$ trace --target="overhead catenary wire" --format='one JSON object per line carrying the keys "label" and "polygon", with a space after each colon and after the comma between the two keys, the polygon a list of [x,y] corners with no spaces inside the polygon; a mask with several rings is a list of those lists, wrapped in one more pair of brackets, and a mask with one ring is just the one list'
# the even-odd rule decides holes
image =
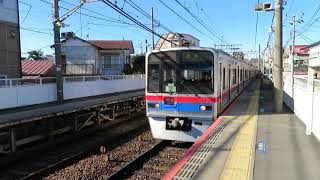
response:
{"label": "overhead catenary wire", "polygon": [[[86,13],[82,13],[82,15],[87,17],[95,19],[104,21],[109,22],[120,24],[125,24],[134,25],[129,23],[118,21],[120,20],[112,20],[105,18],[94,16]],[[47,4],[51,5],[52,3],[49,2],[45,0],[39,0]],[[70,10],[69,9],[60,5],[59,8],[66,10]],[[79,12],[75,12],[76,14],[80,14]],[[87,8],[86,10],[88,10]]]}
{"label": "overhead catenary wire", "polygon": [[[152,19],[151,15],[149,14],[145,11],[139,6],[131,0],[123,0],[129,5],[133,8],[140,12],[142,14],[150,20]],[[153,18],[154,22],[164,29],[169,32],[174,32],[171,30],[167,27],[160,23],[160,21]]]}
{"label": "overhead catenary wire", "polygon": [[165,3],[161,0],[157,0],[161,3],[172,12],[186,23],[198,32],[206,37],[210,39],[214,42],[216,42],[215,40],[210,37],[209,37],[193,25],[188,21],[182,17],[182,16],[177,13]]}
{"label": "overhead catenary wire", "polygon": [[206,24],[199,18],[196,16],[186,7],[179,1],[177,0],[175,0],[179,5],[193,17],[198,23],[202,26],[211,34],[222,42],[227,43],[225,44],[229,44],[223,40],[217,33],[212,30],[210,30]]}
{"label": "overhead catenary wire", "polygon": [[123,10],[113,3],[111,1],[107,0],[102,0],[100,1],[104,3],[122,15],[127,18],[131,21],[135,23],[142,28],[151,33],[152,33],[162,39],[175,45],[179,46],[179,45],[163,37],[162,36],[151,29],[143,24],[141,22],[134,18]]}

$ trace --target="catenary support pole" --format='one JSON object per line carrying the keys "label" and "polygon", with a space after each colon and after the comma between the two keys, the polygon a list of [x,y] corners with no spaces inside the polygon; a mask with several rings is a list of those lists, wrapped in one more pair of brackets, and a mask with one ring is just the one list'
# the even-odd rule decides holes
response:
{"label": "catenary support pole", "polygon": [[62,65],[61,52],[60,33],[60,29],[61,23],[59,19],[59,9],[58,0],[53,0],[53,15],[54,21],[53,19],[54,35],[54,41],[55,55],[56,69],[55,74],[56,72],[56,80],[57,96],[57,100],[58,102],[62,102],[63,100],[63,90],[62,71]]}
{"label": "catenary support pole", "polygon": [[153,10],[153,6],[151,9],[151,22],[152,36],[152,50],[154,50],[155,45],[154,42],[155,44],[154,39],[154,19]]}

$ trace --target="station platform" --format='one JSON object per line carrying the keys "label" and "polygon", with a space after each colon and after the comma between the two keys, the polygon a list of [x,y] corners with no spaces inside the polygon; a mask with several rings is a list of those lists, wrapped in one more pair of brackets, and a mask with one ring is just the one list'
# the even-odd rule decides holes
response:
{"label": "station platform", "polygon": [[0,128],[12,126],[24,123],[38,120],[53,117],[59,115],[75,112],[92,108],[103,105],[121,102],[130,99],[139,98],[144,97],[144,89],[140,89],[136,90],[133,90],[114,93],[103,95],[87,97],[74,99],[70,100],[66,100],[62,103],[53,102],[15,108],[0,110]]}
{"label": "station platform", "polygon": [[283,113],[274,113],[273,93],[272,88],[259,80],[255,80],[228,108],[193,145],[186,153],[183,157],[162,179],[166,180],[173,179],[179,179],[183,180],[188,179],[215,180],[219,179],[228,180],[255,179],[260,180],[279,179],[302,180],[300,179],[318,180],[320,176],[320,141],[313,136],[309,136],[305,134],[305,127],[298,117],[284,106]]}

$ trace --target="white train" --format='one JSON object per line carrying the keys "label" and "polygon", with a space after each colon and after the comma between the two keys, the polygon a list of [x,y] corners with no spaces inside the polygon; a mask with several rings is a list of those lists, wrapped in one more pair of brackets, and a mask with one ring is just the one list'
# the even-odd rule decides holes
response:
{"label": "white train", "polygon": [[193,142],[206,130],[223,111],[242,91],[248,84],[258,73],[257,68],[243,61],[237,60],[223,51],[209,48],[194,48],[182,47],[180,48],[174,48],[158,50],[154,50],[146,55],[146,105],[147,115],[152,132],[154,138],[160,139],[184,141]]}

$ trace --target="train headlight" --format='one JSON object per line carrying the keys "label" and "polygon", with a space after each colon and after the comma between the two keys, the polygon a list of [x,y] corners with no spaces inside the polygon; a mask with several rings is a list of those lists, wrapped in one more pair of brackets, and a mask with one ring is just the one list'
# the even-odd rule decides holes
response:
{"label": "train headlight", "polygon": [[155,108],[159,108],[160,106],[160,104],[156,103],[148,103],[148,107]]}
{"label": "train headlight", "polygon": [[206,106],[200,106],[200,110],[203,111],[207,110],[206,109]]}
{"label": "train headlight", "polygon": [[201,107],[200,105],[200,109],[201,111],[212,110],[212,106],[206,106],[202,105]]}

